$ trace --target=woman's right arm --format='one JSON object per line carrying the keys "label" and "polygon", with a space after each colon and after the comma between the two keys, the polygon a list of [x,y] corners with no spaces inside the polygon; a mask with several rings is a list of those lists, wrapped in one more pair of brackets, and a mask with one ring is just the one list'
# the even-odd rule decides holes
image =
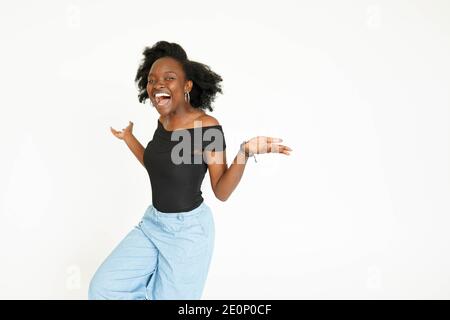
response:
{"label": "woman's right arm", "polygon": [[145,167],[143,157],[145,149],[139,141],[135,138],[133,134],[129,134],[124,137],[124,140],[127,145],[132,152],[142,165]]}
{"label": "woman's right arm", "polygon": [[141,144],[134,136],[132,133],[133,127],[133,123],[129,120],[129,125],[121,131],[118,131],[110,127],[111,131],[113,134],[115,136],[119,139],[124,140],[127,145],[132,152],[142,165],[145,167],[143,159],[143,157],[145,149]]}

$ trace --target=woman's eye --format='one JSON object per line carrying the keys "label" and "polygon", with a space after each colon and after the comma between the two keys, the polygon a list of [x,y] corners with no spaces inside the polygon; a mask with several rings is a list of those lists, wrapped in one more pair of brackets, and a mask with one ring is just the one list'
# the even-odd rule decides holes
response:
{"label": "woman's eye", "polygon": [[[150,84],[153,84],[154,82],[154,80],[152,79],[148,79],[148,81],[146,81]],[[167,77],[166,80],[173,80],[176,78],[172,77]]]}

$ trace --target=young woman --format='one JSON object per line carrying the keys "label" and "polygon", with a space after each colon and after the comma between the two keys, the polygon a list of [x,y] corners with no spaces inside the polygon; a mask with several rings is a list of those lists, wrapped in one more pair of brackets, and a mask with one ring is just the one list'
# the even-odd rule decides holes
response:
{"label": "young woman", "polygon": [[255,137],[242,143],[231,165],[227,165],[223,130],[217,119],[207,114],[206,109],[212,111],[211,105],[217,93],[223,93],[219,84],[223,79],[206,65],[188,59],[185,51],[179,44],[160,41],[150,47],[145,48],[142,61],[135,79],[139,89],[139,101],[144,102],[149,99],[160,115],[153,137],[145,149],[133,135],[133,122],[120,131],[111,128],[113,135],[124,141],[149,174],[152,190],[152,204],[148,206],[140,222],[126,236],[99,267],[89,285],[88,299],[200,299],[207,276],[214,246],[214,224],[212,212],[202,197],[201,187],[206,171],[208,171],[213,192],[218,199],[226,201],[238,184],[243,174],[248,158],[256,154],[275,152],[289,155],[290,148],[279,143],[281,139],[262,136]]}

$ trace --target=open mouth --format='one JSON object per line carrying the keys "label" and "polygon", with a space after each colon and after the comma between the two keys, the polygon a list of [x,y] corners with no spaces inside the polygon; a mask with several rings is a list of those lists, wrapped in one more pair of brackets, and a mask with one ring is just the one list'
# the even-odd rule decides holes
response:
{"label": "open mouth", "polygon": [[168,105],[171,101],[171,96],[170,94],[161,92],[162,93],[157,93],[154,95],[157,105],[157,107],[164,107]]}

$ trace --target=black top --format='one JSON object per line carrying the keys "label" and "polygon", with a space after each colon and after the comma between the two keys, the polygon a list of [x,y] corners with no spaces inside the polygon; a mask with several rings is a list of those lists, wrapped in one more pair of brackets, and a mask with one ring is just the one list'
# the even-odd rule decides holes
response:
{"label": "black top", "polygon": [[184,129],[179,129],[171,131],[166,130],[158,118],[158,125],[151,140],[145,149],[143,161],[149,175],[152,189],[152,204],[158,211],[170,213],[190,211],[198,207],[203,201],[201,186],[208,167],[202,155],[204,150],[213,151],[222,151],[226,149],[225,139],[221,125],[217,125]]}

